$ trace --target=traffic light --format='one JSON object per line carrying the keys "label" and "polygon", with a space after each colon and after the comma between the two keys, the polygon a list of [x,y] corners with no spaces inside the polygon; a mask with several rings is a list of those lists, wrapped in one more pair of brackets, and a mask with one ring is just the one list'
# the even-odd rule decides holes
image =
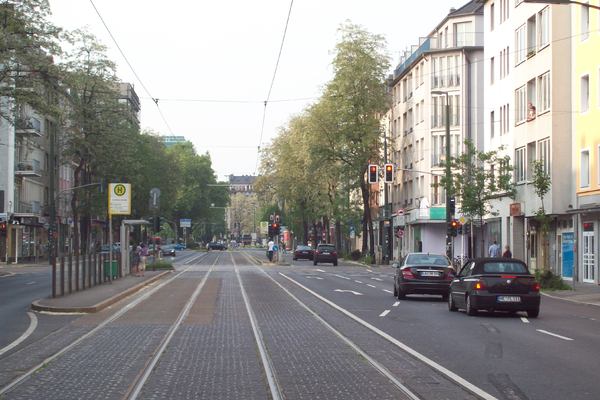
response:
{"label": "traffic light", "polygon": [[2,236],[2,237],[6,236],[7,230],[7,223],[5,221],[1,221],[3,222],[0,222],[0,236]]}
{"label": "traffic light", "polygon": [[153,220],[153,228],[154,232],[159,232],[161,229],[161,221],[160,216],[155,216]]}
{"label": "traffic light", "polygon": [[449,212],[451,216],[454,216],[456,209],[456,200],[454,196],[453,196],[449,198],[449,202],[448,206]]}
{"label": "traffic light", "polygon": [[388,163],[386,165],[385,163],[384,170],[385,174],[384,175],[384,181],[387,183],[392,183],[394,180],[394,164]]}
{"label": "traffic light", "polygon": [[278,235],[280,234],[280,224],[278,223],[274,223],[272,224],[271,225],[271,232],[272,230],[271,236]]}
{"label": "traffic light", "polygon": [[454,237],[457,236],[458,230],[459,229],[461,225],[459,221],[455,219],[453,219],[449,222],[448,227],[448,231],[447,231],[449,235]]}
{"label": "traffic light", "polygon": [[378,165],[374,164],[370,164],[368,168],[368,182],[372,184],[374,183],[378,183],[379,178],[378,169],[379,169]]}

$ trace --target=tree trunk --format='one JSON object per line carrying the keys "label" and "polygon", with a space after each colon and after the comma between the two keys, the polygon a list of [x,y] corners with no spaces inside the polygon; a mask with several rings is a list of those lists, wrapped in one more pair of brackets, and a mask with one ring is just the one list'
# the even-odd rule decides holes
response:
{"label": "tree trunk", "polygon": [[[73,190],[71,200],[71,208],[73,224],[74,224],[73,231],[73,238],[70,250],[71,254],[79,254],[79,250],[80,246],[79,237],[80,233],[79,228],[78,198],[77,190]],[[73,186],[75,187],[80,186],[81,178],[81,173],[85,166],[85,162],[82,158],[79,163],[74,172],[74,179]]]}
{"label": "tree trunk", "polygon": [[[363,200],[363,206],[364,210],[363,215],[364,216],[363,221],[363,254],[367,254],[367,253],[373,257],[374,255],[374,234],[373,230],[371,212],[370,208],[369,199],[370,194],[368,185],[363,178],[361,181],[361,192]],[[367,239],[369,243],[367,248]]]}

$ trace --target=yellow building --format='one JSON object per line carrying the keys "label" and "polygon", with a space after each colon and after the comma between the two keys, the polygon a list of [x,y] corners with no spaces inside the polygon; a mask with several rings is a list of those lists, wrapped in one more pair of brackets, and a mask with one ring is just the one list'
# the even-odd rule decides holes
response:
{"label": "yellow building", "polygon": [[[579,5],[571,5],[573,34],[572,41],[572,92],[573,116],[572,120],[573,144],[573,163],[575,194],[573,201],[574,225],[575,229],[573,239],[578,248],[574,253],[574,280],[587,283],[599,283],[600,270],[599,263],[600,199],[600,26],[600,0],[589,0],[589,6]],[[571,243],[563,240],[564,245]]]}

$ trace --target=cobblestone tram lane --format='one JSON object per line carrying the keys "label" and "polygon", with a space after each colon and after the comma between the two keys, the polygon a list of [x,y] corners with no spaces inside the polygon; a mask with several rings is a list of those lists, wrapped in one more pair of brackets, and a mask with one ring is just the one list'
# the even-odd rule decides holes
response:
{"label": "cobblestone tram lane", "polygon": [[128,397],[134,383],[139,379],[139,374],[146,369],[149,361],[156,352],[192,295],[201,285],[216,259],[212,257],[201,259],[202,266],[189,266],[188,270],[177,275],[148,298],[130,309],[118,318],[104,326],[12,388],[1,396],[2,399],[120,399]]}

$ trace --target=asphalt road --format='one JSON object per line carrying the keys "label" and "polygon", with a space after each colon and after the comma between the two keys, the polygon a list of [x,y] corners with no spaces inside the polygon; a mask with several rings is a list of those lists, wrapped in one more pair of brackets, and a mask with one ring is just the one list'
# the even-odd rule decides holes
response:
{"label": "asphalt road", "polygon": [[71,318],[51,335],[42,336],[8,355],[0,356],[0,397],[9,399],[150,398],[189,399],[475,399],[597,399],[600,392],[598,373],[600,308],[581,305],[544,298],[539,319],[526,320],[525,315],[485,314],[469,318],[464,312],[451,313],[440,297],[411,296],[400,302],[392,296],[392,267],[369,268],[348,263],[313,266],[311,261],[297,261],[288,266],[255,264],[249,254],[264,260],[264,251],[238,249],[205,253],[183,253],[176,258],[177,271],[152,286],[97,314]]}

